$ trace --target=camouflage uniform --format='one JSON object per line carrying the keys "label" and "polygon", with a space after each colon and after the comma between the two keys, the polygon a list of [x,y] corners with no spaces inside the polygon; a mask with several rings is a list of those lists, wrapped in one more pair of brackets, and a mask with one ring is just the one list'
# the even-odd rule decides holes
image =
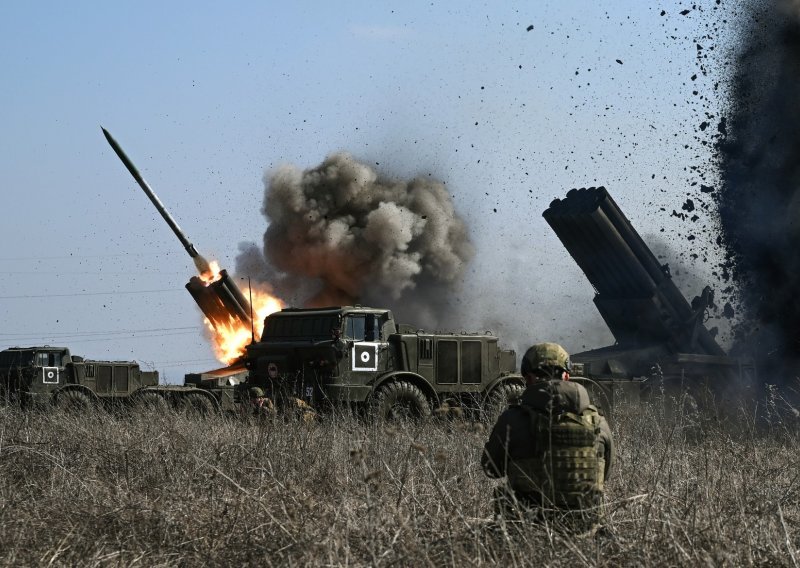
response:
{"label": "camouflage uniform", "polygon": [[[497,489],[495,496],[495,509],[498,514],[506,514],[520,504],[525,512],[541,518],[545,511],[577,513],[583,520],[596,521],[601,509],[603,484],[609,477],[614,458],[614,446],[607,421],[592,405],[587,391],[582,385],[563,380],[531,379],[518,404],[512,405],[499,417],[482,452],[481,465],[488,476],[493,478],[508,477],[507,485]],[[565,472],[564,460],[553,469],[555,458],[551,455],[546,456],[547,447],[546,432],[553,416],[568,416],[583,429],[590,432],[589,449],[584,451],[583,457],[569,457]],[[553,498],[553,488],[560,483],[551,479],[560,475],[574,484],[574,479],[588,479],[584,486],[588,488],[584,493],[569,493],[567,497]],[[564,356],[564,362],[556,367],[563,370],[569,367],[566,351],[559,347]],[[532,370],[529,364],[523,359],[523,374]],[[591,426],[580,425],[581,421]],[[553,361],[546,361],[548,367]]]}

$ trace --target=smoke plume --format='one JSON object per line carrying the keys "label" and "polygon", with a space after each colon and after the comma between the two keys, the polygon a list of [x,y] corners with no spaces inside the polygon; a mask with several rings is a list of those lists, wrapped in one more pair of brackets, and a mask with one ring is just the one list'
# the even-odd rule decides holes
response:
{"label": "smoke plume", "polygon": [[749,351],[760,359],[763,372],[797,376],[800,353],[800,302],[797,297],[800,285],[800,106],[800,3],[765,1],[752,6],[748,26],[742,29],[729,103],[731,115],[724,126],[728,136],[719,147],[719,162],[722,185],[718,198],[722,234],[729,260],[726,267],[738,286],[743,321],[738,330],[737,345],[740,350]]}
{"label": "smoke plume", "polygon": [[446,187],[441,182],[419,178],[408,181],[382,179],[375,170],[345,153],[334,153],[318,166],[304,171],[292,165],[283,165],[265,176],[265,193],[262,211],[268,223],[262,249],[254,244],[241,244],[237,264],[237,273],[270,282],[278,295],[295,305],[314,307],[361,303],[392,307],[401,312],[412,305],[427,306],[430,318],[435,319],[438,303],[430,300],[457,285],[474,254],[464,221],[458,216]]}

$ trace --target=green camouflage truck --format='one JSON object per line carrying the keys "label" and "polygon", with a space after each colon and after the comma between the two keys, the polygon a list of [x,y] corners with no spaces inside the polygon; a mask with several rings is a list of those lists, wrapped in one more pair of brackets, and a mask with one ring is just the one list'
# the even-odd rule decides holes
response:
{"label": "green camouflage truck", "polygon": [[10,348],[0,351],[0,399],[27,407],[51,403],[66,407],[88,407],[101,401],[113,402],[127,400],[134,395],[144,393],[148,387],[157,386],[159,380],[157,371],[142,371],[135,361],[108,361],[92,360],[71,354],[67,347],[36,346]]}
{"label": "green camouflage truck", "polygon": [[232,382],[216,381],[207,380],[183,386],[173,385],[159,385],[158,371],[142,371],[136,361],[111,361],[87,359],[72,354],[67,347],[35,346],[8,348],[0,352],[0,401],[7,404],[17,404],[25,408],[55,406],[72,410],[85,410],[97,406],[129,405],[133,404],[163,409],[174,407],[206,413],[219,409],[233,399]]}
{"label": "green camouflage truck", "polygon": [[244,357],[249,376],[238,393],[248,392],[274,400],[299,399],[316,409],[338,404],[368,409],[385,419],[402,416],[423,417],[436,410],[490,411],[506,406],[508,398],[520,395],[524,384],[522,377],[516,372],[516,352],[500,348],[497,337],[488,333],[435,333],[396,323],[391,311],[357,305],[314,309],[287,308],[266,317],[260,341],[250,344]]}

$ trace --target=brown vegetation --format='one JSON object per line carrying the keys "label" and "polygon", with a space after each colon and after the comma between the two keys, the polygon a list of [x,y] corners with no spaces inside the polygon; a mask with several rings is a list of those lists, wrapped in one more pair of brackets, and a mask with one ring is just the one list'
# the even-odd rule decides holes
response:
{"label": "brown vegetation", "polygon": [[486,436],[485,424],[435,421],[401,427],[368,423],[349,416],[331,416],[311,425],[295,419],[196,418],[175,414],[97,412],[89,416],[0,409],[0,563],[7,565],[232,565],[240,563],[274,565],[700,565],[797,565],[800,533],[800,476],[797,429],[778,419],[760,426],[745,412],[729,425],[662,418],[658,406],[618,409],[614,427],[620,458],[607,492],[607,530],[592,536],[571,536],[542,525],[493,522],[490,499],[493,484],[478,468],[478,455]]}

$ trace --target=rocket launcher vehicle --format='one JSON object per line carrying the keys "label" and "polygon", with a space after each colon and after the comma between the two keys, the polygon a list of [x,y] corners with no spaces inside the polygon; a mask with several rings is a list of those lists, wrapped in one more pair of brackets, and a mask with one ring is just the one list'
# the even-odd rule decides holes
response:
{"label": "rocket launcher vehicle", "polygon": [[570,190],[565,199],[554,200],[543,215],[597,292],[593,301],[619,345],[635,346],[664,342],[672,344],[676,350],[721,356],[725,353],[703,325],[696,312],[673,282],[666,267],[661,265],[604,187]]}
{"label": "rocket launcher vehicle", "polygon": [[553,201],[542,215],[584,273],[596,292],[594,303],[616,340],[614,345],[572,355],[573,361],[582,364],[586,375],[607,379],[651,376],[655,367],[665,375],[703,377],[727,377],[743,371],[743,360],[728,357],[704,324],[707,309],[713,305],[713,291],[707,287],[690,304],[673,282],[667,267],[658,261],[604,187],[571,189],[565,198]]}
{"label": "rocket launcher vehicle", "polygon": [[117,142],[106,129],[101,127],[104,135],[109,144],[169,226],[194,262],[200,275],[192,277],[185,286],[203,313],[217,330],[227,327],[243,327],[252,330],[252,309],[250,304],[226,270],[214,271],[211,265],[196,249],[132,162]]}

